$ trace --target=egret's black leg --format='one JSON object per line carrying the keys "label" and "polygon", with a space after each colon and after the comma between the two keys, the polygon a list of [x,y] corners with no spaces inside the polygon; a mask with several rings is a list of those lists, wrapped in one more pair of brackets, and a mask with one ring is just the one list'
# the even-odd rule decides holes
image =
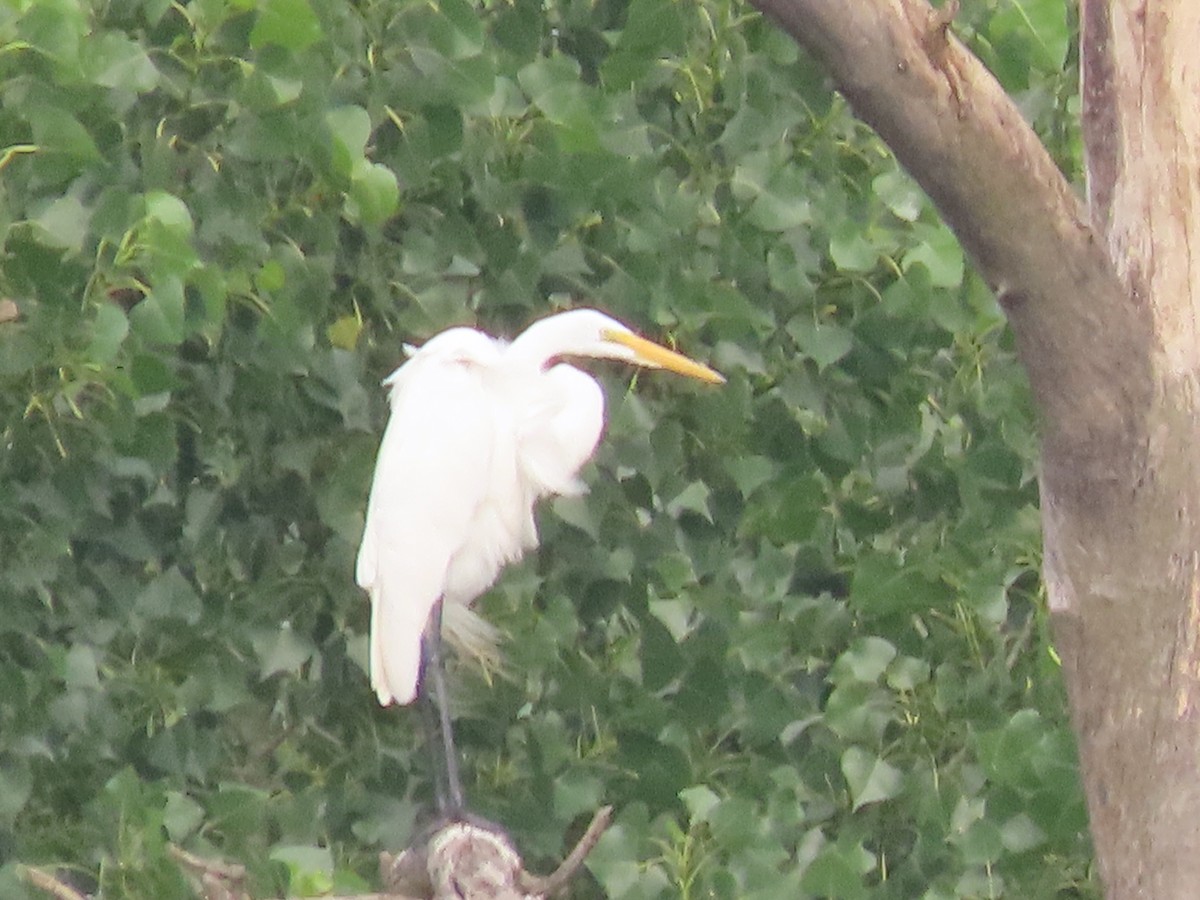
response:
{"label": "egret's black leg", "polygon": [[[439,814],[446,817],[456,817],[464,812],[464,800],[448,702],[449,698],[445,683],[441,647],[442,643],[441,624],[442,601],[438,600],[432,612],[429,623],[422,637],[422,693],[436,710],[436,714],[427,702],[427,720],[430,725],[429,743],[434,765],[434,779],[435,799]],[[435,733],[440,733],[440,752],[434,738]]]}
{"label": "egret's black leg", "polygon": [[430,762],[435,806],[440,816],[444,814],[449,804],[445,763],[440,748],[441,744],[438,705],[427,689],[428,681],[423,677],[421,681],[421,690],[418,702],[420,709],[426,746]]}

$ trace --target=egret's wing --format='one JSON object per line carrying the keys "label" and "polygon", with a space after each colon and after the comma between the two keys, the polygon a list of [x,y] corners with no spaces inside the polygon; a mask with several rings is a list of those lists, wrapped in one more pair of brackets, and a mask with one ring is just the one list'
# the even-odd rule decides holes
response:
{"label": "egret's wing", "polygon": [[604,419],[604,394],[595,379],[570,365],[560,364],[545,372],[523,405],[520,428],[519,455],[521,469],[540,495],[581,493],[584,488],[577,478],[579,470],[593,454],[602,432]]}
{"label": "egret's wing", "polygon": [[356,566],[357,582],[369,592],[372,605],[371,638],[371,681],[381,703],[409,703],[417,696],[422,638],[432,608],[444,591],[448,566],[470,530],[470,523],[488,494],[488,480],[495,430],[489,414],[486,389],[477,373],[459,363],[436,360],[415,360],[407,364],[392,385],[392,413],[381,444],[368,505],[364,535]]}

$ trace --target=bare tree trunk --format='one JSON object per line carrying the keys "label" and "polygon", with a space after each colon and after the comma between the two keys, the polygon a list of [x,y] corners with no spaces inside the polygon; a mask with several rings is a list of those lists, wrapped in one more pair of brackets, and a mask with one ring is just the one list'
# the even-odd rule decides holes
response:
{"label": "bare tree trunk", "polygon": [[[1194,64],[1200,28],[1200,5],[1188,2],[1143,3],[1130,0],[1087,0],[1081,5],[1084,118],[1089,202],[1129,301],[1153,327],[1156,396],[1146,428],[1144,461],[1129,483],[1130,507],[1108,509],[1103,528],[1110,544],[1129,534],[1129,549],[1101,579],[1084,571],[1088,557],[1107,549],[1088,540],[1086,508],[1075,512],[1071,526],[1047,531],[1047,551],[1054,536],[1057,560],[1066,560],[1064,585],[1052,593],[1064,658],[1098,858],[1111,897],[1196,897],[1200,880],[1200,529],[1200,479],[1196,382],[1200,256],[1191,253],[1200,183],[1200,74]],[[1072,645],[1066,641],[1066,619],[1073,625]],[[1076,586],[1085,586],[1087,594],[1073,596]]]}
{"label": "bare tree trunk", "polygon": [[1041,494],[1045,548],[1044,576],[1080,750],[1082,772],[1100,870],[1109,898],[1193,898],[1200,895],[1200,450],[1196,386],[1199,256],[1191,253],[1200,175],[1200,69],[1192,62],[1200,35],[1200,3],[1093,0],[1083,1],[1084,129],[1088,152],[1089,205],[1081,205],[991,75],[948,32],[954,3],[935,11],[922,0],[753,0],[824,64],[842,92],[929,194],[1007,310],[1044,424]]}

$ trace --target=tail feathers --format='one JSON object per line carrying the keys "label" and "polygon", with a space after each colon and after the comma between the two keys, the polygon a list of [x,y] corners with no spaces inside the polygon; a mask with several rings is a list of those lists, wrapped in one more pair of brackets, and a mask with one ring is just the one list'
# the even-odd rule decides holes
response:
{"label": "tail feathers", "polygon": [[419,623],[406,611],[398,612],[384,604],[376,591],[372,590],[372,616],[370,640],[370,672],[372,685],[382,706],[387,706],[394,702],[403,705],[413,702],[417,696],[421,654],[420,639],[423,621]]}
{"label": "tail feathers", "polygon": [[[413,702],[422,688],[419,682],[422,676],[420,628],[413,622],[406,622],[399,628],[381,608],[381,604],[374,602],[370,644],[370,668],[372,685],[382,706],[394,703],[405,705]],[[442,637],[460,654],[471,657],[483,668],[486,677],[504,674],[501,631],[462,604],[450,603],[442,607]]]}
{"label": "tail feathers", "polygon": [[503,655],[501,649],[502,634],[500,630],[472,611],[467,605],[458,603],[446,603],[442,611],[442,636],[461,654],[473,657],[484,670],[486,676],[493,674],[503,674]]}

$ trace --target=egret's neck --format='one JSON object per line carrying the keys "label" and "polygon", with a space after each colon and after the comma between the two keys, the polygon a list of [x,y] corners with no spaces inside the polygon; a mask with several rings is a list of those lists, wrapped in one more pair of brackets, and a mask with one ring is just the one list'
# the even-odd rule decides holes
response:
{"label": "egret's neck", "polygon": [[521,363],[535,369],[544,369],[557,357],[576,353],[576,347],[568,330],[561,327],[561,316],[552,316],[533,323],[512,341],[506,351],[507,358]]}
{"label": "egret's neck", "polygon": [[514,340],[508,351],[509,357],[542,370],[558,357],[579,357],[631,359],[632,354],[626,347],[605,340],[603,335],[606,330],[625,329],[620,323],[593,309],[575,309],[547,317],[533,323]]}

